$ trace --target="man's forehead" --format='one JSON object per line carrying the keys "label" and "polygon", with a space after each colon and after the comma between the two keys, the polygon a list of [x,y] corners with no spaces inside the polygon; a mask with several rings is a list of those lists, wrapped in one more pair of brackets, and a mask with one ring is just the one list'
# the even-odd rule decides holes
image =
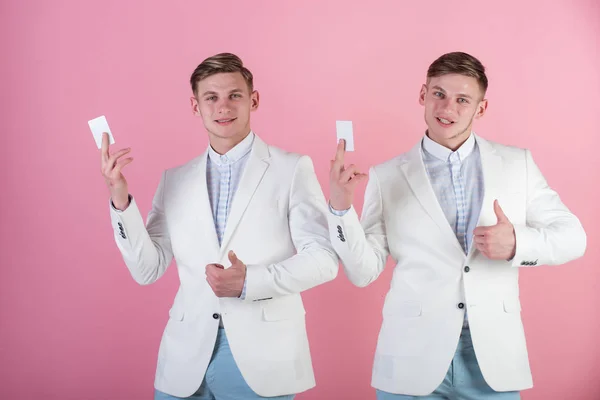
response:
{"label": "man's forehead", "polygon": [[479,82],[473,77],[456,74],[449,74],[436,77],[432,77],[428,79],[428,86],[431,88],[436,88],[441,89],[449,93],[466,93],[475,94],[480,92]]}
{"label": "man's forehead", "polygon": [[207,88],[213,88],[221,90],[232,90],[237,88],[241,89],[245,85],[245,81],[242,76],[238,73],[220,73],[205,78],[198,82],[198,87]]}

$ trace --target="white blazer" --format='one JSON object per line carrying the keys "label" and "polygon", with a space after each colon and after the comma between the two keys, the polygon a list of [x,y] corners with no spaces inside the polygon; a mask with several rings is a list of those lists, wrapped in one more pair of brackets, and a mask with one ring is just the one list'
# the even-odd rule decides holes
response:
{"label": "white blazer", "polygon": [[[117,245],[133,278],[142,285],[152,283],[162,276],[172,260],[176,260],[180,283],[160,345],[155,382],[157,390],[176,396],[188,397],[200,387],[212,354],[219,324],[218,315],[222,318],[234,359],[248,385],[259,395],[267,397],[301,392],[315,386],[315,382],[305,324],[305,312],[300,292],[334,279],[338,270],[338,259],[328,238],[326,203],[309,157],[285,152],[265,144],[259,137],[255,137],[252,149],[234,199],[221,246],[216,235],[206,181],[207,152],[182,166],[165,171],[156,192],[146,226],[134,199],[124,212],[116,212],[111,206],[111,217]],[[247,288],[245,300],[234,298],[217,298],[206,281],[205,266],[213,262],[229,267],[228,250],[234,250],[239,259],[247,265]]]}
{"label": "white blazer", "polygon": [[328,214],[330,237],[347,275],[355,285],[363,287],[374,281],[383,270],[388,254],[397,262],[383,308],[383,319],[374,360],[372,386],[383,391],[411,395],[426,395],[432,393],[443,381],[455,352],[462,328],[465,311],[467,312],[475,352],[485,380],[495,391],[515,391],[533,387],[521,315],[518,280],[519,266],[561,264],[582,256],[586,246],[586,235],[579,221],[564,205],[555,191],[549,187],[528,150],[501,145],[476,137],[480,151],[485,190],[478,227],[497,224],[492,202],[496,199],[514,226],[516,237],[516,254],[512,262],[488,260],[472,245],[469,255],[465,255],[438,202],[430,183],[422,160],[420,143],[410,151],[371,169],[360,222],[353,208],[342,217]]}

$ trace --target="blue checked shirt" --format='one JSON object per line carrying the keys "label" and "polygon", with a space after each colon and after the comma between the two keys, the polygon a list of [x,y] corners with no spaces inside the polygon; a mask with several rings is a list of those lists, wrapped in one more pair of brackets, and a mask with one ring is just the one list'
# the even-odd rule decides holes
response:
{"label": "blue checked shirt", "polygon": [[473,231],[476,227],[482,205],[484,190],[484,186],[480,155],[475,137],[472,133],[462,146],[454,152],[425,136],[422,142],[422,157],[429,179],[438,201],[465,254],[469,252],[473,239]]}
{"label": "blue checked shirt", "polygon": [[[422,142],[422,157],[429,179],[438,201],[464,252],[468,253],[473,241],[473,231],[476,227],[482,205],[484,190],[483,175],[479,150],[474,136],[472,133],[464,144],[454,152],[425,136]],[[463,326],[468,327],[468,318],[466,312]]]}
{"label": "blue checked shirt", "polygon": [[[232,149],[223,155],[220,155],[209,146],[206,171],[207,185],[208,192],[213,215],[214,224],[220,246],[221,245],[232,203],[251,150],[254,138],[254,133],[250,132],[248,136]],[[245,299],[246,281],[240,298]]]}

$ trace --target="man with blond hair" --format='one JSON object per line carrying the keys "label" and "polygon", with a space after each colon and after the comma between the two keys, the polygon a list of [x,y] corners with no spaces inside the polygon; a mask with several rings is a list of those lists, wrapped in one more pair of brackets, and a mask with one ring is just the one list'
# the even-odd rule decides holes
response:
{"label": "man with blond hair", "polygon": [[194,71],[190,80],[192,89],[191,106],[194,115],[200,117],[207,131],[210,145],[200,156],[179,167],[164,172],[154,198],[151,211],[145,225],[121,169],[131,162],[130,149],[109,153],[108,137],[104,134],[102,150],[102,172],[111,193],[110,212],[116,243],[133,278],[141,285],[153,283],[162,276],[173,259],[177,261],[180,283],[160,345],[155,381],[155,400],[182,398],[232,400],[272,398],[287,399],[314,386],[315,382],[305,324],[305,311],[300,293],[335,278],[338,270],[338,259],[329,242],[326,217],[326,203],[309,157],[286,152],[266,144],[250,128],[250,114],[259,107],[259,93],[253,88],[253,76],[236,55],[225,53],[205,59]]}
{"label": "man with blond hair", "polygon": [[330,237],[350,280],[359,287],[367,286],[382,273],[389,254],[396,263],[390,288],[383,307],[383,321],[376,350],[372,378],[378,400],[398,400],[402,399],[511,400],[520,398],[519,391],[533,386],[521,314],[518,279],[520,268],[562,264],[582,256],[586,246],[586,235],[579,221],[561,201],[557,193],[549,187],[528,150],[503,145],[486,140],[472,131],[473,122],[484,115],[488,102],[485,97],[488,83],[483,65],[473,56],[460,52],[443,54],[429,66],[426,82],[421,87],[419,102],[424,106],[427,131],[412,150],[370,169],[361,220],[351,205],[356,184],[367,177],[355,165],[344,166],[344,142],[340,143],[330,171]]}

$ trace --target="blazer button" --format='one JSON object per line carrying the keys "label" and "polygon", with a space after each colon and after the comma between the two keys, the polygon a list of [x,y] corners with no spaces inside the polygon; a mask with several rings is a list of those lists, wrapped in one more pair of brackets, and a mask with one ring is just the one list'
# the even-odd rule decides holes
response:
{"label": "blazer button", "polygon": [[464,268],[464,272],[467,273],[470,271],[470,267],[469,266],[465,266]]}
{"label": "blazer button", "polygon": [[462,302],[458,304],[458,308],[461,309],[463,309],[465,305],[464,306],[464,302],[463,304]]}
{"label": "blazer button", "polygon": [[219,314],[218,313],[214,313],[213,316],[214,319],[219,319]]}

